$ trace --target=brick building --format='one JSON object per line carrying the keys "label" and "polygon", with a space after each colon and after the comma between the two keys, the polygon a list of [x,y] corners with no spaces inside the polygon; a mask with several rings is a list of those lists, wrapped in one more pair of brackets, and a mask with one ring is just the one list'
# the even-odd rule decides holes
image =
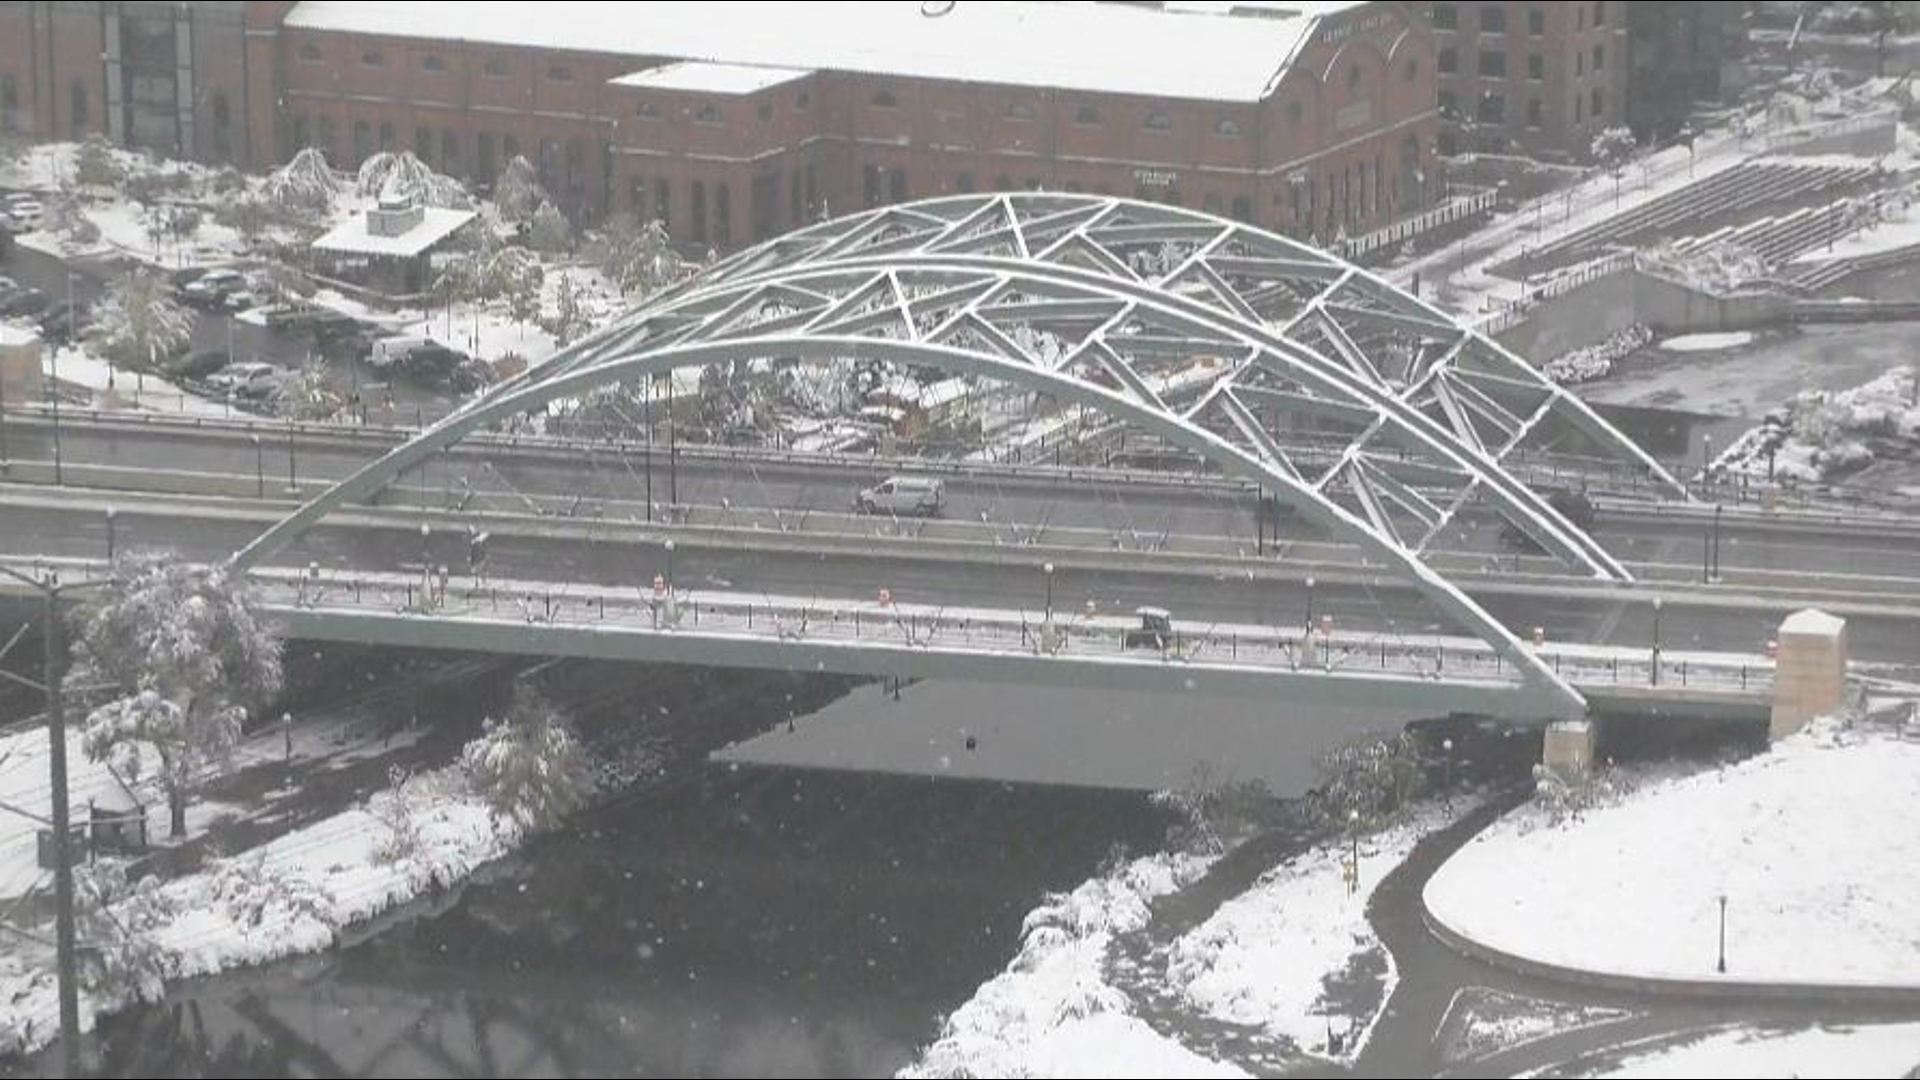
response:
{"label": "brick building", "polygon": [[1434,1],[1427,5],[1437,51],[1439,108],[1443,118],[1442,152],[1520,153],[1547,158],[1583,159],[1600,130],[1626,124],[1629,74],[1627,20],[1629,4],[1621,0],[1572,0],[1563,3],[1531,0],[1479,3]]}
{"label": "brick building", "polygon": [[271,130],[270,118],[250,115],[251,102],[271,113],[272,95],[249,92],[249,81],[269,74],[253,67],[264,58],[249,48],[249,31],[259,19],[269,24],[288,4],[128,2],[36,2],[0,2],[0,130],[47,138],[80,138],[97,132],[121,144],[195,160],[248,162],[256,158],[255,134]]}
{"label": "brick building", "polygon": [[[228,4],[0,3],[0,76],[17,76],[19,128],[60,138],[88,129],[162,149],[169,138],[185,155],[263,166],[312,144],[346,167],[381,149],[409,149],[444,172],[486,182],[514,155],[526,155],[563,205],[587,219],[615,209],[663,219],[683,242],[724,247],[756,240],[831,212],[951,192],[1036,188],[1109,192],[1199,207],[1323,241],[1376,227],[1427,205],[1438,191],[1434,40],[1412,5],[1382,1],[1156,5],[967,2],[931,19],[915,1],[820,5],[679,2],[496,4],[302,2]],[[174,121],[162,124],[148,101],[167,92],[143,75],[112,81],[111,27],[172,17]],[[118,127],[97,104],[75,112],[53,88],[85,81],[89,100],[132,100]]]}

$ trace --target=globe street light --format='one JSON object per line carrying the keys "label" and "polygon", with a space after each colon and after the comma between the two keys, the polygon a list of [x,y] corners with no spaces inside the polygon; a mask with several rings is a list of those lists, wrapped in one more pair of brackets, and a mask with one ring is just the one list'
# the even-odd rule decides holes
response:
{"label": "globe street light", "polygon": [[1045,563],[1043,568],[1046,584],[1045,621],[1050,624],[1053,620],[1053,576],[1055,572],[1055,565],[1050,561]]}
{"label": "globe street light", "polygon": [[1661,655],[1661,617],[1663,606],[1663,598],[1655,597],[1653,601],[1653,609],[1654,617],[1653,624],[1652,661],[1651,684],[1658,687],[1660,679]]}

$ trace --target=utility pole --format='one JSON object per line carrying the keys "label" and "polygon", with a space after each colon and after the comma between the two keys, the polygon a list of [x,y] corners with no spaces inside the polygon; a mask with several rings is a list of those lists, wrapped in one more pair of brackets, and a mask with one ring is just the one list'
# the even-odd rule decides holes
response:
{"label": "utility pole", "polygon": [[[61,633],[59,603],[64,594],[104,586],[110,579],[93,579],[62,585],[55,574],[37,577],[0,565],[0,573],[30,587],[42,595],[43,672],[39,688],[45,695],[50,779],[52,846],[54,859],[58,996],[64,1076],[81,1077],[76,928],[72,841],[62,673],[65,649]],[[18,679],[32,688],[31,680]]]}

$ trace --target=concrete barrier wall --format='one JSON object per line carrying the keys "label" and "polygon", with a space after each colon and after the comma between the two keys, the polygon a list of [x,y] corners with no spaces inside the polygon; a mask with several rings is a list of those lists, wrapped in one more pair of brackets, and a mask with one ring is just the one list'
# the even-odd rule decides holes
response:
{"label": "concrete barrier wall", "polygon": [[1502,344],[1521,355],[1542,363],[1571,350],[1595,344],[1635,323],[1644,323],[1662,335],[1751,329],[1786,319],[1793,300],[1773,293],[1746,293],[1720,297],[1644,270],[1630,269],[1596,279],[1536,308],[1527,320],[1497,335]]}

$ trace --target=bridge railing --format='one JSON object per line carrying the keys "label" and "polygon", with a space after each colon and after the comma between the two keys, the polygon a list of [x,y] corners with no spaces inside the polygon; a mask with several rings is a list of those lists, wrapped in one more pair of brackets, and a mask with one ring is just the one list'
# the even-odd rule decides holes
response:
{"label": "bridge railing", "polygon": [[[267,569],[254,575],[268,601],[280,607],[363,612],[443,619],[488,619],[583,628],[598,626],[650,632],[725,635],[926,649],[1140,659],[1278,670],[1507,684],[1519,681],[1512,663],[1487,645],[1463,638],[1324,628],[1279,628],[1246,624],[1175,622],[1165,636],[1143,635],[1138,620],[1119,616],[1019,610],[761,596],[718,591],[669,589],[659,594],[634,589],[555,587],[547,583],[462,581],[428,575],[379,575]],[[1772,687],[1773,665],[1762,657],[1543,644],[1534,646],[1560,676],[1582,687],[1643,686],[1763,693]]]}

